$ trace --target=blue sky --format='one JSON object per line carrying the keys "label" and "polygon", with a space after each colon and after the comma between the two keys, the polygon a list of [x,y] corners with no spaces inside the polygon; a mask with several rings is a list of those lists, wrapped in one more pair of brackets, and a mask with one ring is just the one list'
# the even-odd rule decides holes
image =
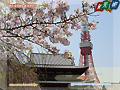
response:
{"label": "blue sky", "polygon": [[[92,16],[89,16],[89,21],[95,20],[100,22],[97,25],[97,29],[93,31],[90,32],[91,37],[91,41],[93,44],[93,48],[92,52],[93,56],[93,60],[95,65],[95,67],[119,67],[120,65],[120,58],[119,53],[120,55],[119,49],[120,51],[119,46],[120,39],[119,34],[119,30],[120,16],[119,18],[120,12],[120,5],[119,8],[117,10],[113,10],[112,13],[108,13],[108,12],[104,10],[103,12],[99,12],[95,13],[98,15],[98,14],[100,15],[96,17]],[[80,41],[80,36],[81,30],[75,31],[73,29],[73,36],[69,38],[69,39],[71,43],[69,47],[64,46],[60,44],[57,44],[57,47],[60,48],[61,52],[64,52],[65,49],[68,49],[74,55],[75,59],[76,66],[77,65],[78,65],[80,53],[79,45]],[[72,13],[74,8],[81,8],[81,0],[68,0],[68,2],[70,5],[70,9],[69,13]],[[99,0],[89,0],[89,2],[94,1],[101,1]],[[42,0],[38,0],[40,1]]]}

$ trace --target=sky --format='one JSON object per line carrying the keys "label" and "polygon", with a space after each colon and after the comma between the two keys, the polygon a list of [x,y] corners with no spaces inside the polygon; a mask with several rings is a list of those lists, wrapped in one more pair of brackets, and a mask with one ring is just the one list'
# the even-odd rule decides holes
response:
{"label": "sky", "polygon": [[[94,20],[100,22],[97,25],[97,29],[93,31],[90,32],[91,37],[91,41],[93,45],[92,53],[94,65],[95,65],[96,71],[101,82],[119,82],[120,80],[120,76],[119,78],[120,73],[118,72],[120,69],[120,24],[120,5],[117,10],[114,10],[110,13],[104,10],[103,12],[96,12],[95,15],[100,15],[96,17],[94,16],[89,16],[89,21],[90,21]],[[75,64],[78,65],[79,61],[80,54],[80,50],[79,46],[80,40],[81,34],[80,36],[81,30],[81,29],[77,31],[73,30],[72,29],[73,35],[73,36],[69,38],[70,42],[70,46],[67,47],[60,44],[57,44],[57,47],[60,48],[61,52],[62,54],[66,48],[67,49],[72,53],[75,58]],[[81,0],[68,0],[69,6],[70,4],[70,9],[68,13],[72,13],[74,8],[81,8]],[[102,0],[89,0],[89,2],[96,1],[104,1]],[[109,78],[108,76],[109,74]]]}
{"label": "sky", "polygon": [[[120,67],[120,30],[119,32],[120,28],[120,5],[117,10],[114,10],[110,13],[104,10],[103,12],[96,12],[95,15],[100,15],[96,17],[94,16],[89,16],[89,21],[90,21],[94,20],[99,22],[97,25],[97,29],[90,32],[91,37],[91,41],[93,45],[92,53],[94,65],[99,79],[100,79],[100,82],[117,82],[117,84],[120,80],[120,71],[119,73]],[[78,65],[79,61],[80,54],[80,50],[79,46],[81,35],[81,29],[77,31],[73,30],[71,30],[73,34],[74,35],[70,37],[69,40],[71,42],[69,46],[65,46],[61,44],[56,44],[57,47],[61,50],[60,53],[63,53],[65,49],[69,50],[73,55],[75,58],[75,64]],[[68,14],[73,13],[74,8],[81,8],[81,0],[67,0],[70,6],[70,9],[68,13]],[[33,49],[35,53],[45,51],[41,48],[40,48],[36,45],[34,45],[34,49]],[[40,3],[44,1],[51,1],[49,0],[38,0],[37,3]],[[102,0],[88,0],[88,2],[97,1],[104,1]],[[56,0],[54,1],[59,1],[57,0]],[[108,76],[109,74],[109,78]]]}
{"label": "sky", "polygon": [[[96,12],[95,15],[100,15],[96,17],[94,16],[89,16],[89,21],[90,21],[94,20],[100,22],[97,25],[97,29],[93,31],[90,32],[91,37],[91,41],[93,45],[92,53],[93,57],[93,59],[95,67],[120,67],[120,58],[119,54],[120,54],[119,50],[120,50],[119,46],[120,42],[119,32],[120,26],[119,28],[120,16],[119,18],[120,12],[120,7],[116,10],[114,10],[110,13],[104,10],[103,12]],[[75,58],[75,64],[78,65],[79,61],[80,51],[79,46],[80,40],[81,34],[80,36],[81,30],[81,29],[77,31],[73,30],[72,29],[73,35],[73,36],[69,38],[70,42],[70,46],[65,46],[60,44],[56,44],[57,46],[61,51],[62,54],[66,48],[67,49],[72,53]],[[67,0],[70,6],[70,9],[68,13],[73,13],[74,8],[81,8],[81,0]],[[101,1],[99,0],[89,0],[89,2],[96,1]],[[38,0],[38,2],[41,2],[45,0],[43,0]],[[46,0],[44,1],[48,1],[50,0]]]}
{"label": "sky", "polygon": [[[93,44],[93,51],[92,49],[93,60],[96,67],[112,67],[113,65],[113,15],[111,12],[109,15],[109,13],[105,11],[103,12],[98,12],[94,15],[100,15],[96,17],[92,16],[89,16],[89,21],[90,21],[94,20],[100,22],[97,25],[97,29],[93,31],[90,32],[91,37],[91,41]],[[79,32],[74,32],[74,36],[72,38],[71,44],[72,44],[71,48],[74,47],[74,50],[71,51],[75,54],[72,55],[75,55],[75,60],[76,64],[78,63],[80,54],[79,44],[80,42],[80,36],[81,30],[77,31]],[[71,2],[70,6],[71,4],[71,8],[77,8],[81,6],[81,3],[78,3],[74,4],[76,3],[72,4]],[[107,63],[110,62],[109,64]]]}

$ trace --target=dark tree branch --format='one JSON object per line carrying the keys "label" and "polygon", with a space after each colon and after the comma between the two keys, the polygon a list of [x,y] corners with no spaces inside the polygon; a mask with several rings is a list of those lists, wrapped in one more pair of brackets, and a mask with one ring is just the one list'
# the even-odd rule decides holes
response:
{"label": "dark tree branch", "polygon": [[[66,21],[70,21],[74,20],[74,19],[85,15],[85,14],[82,15],[78,15],[72,18],[66,19],[62,21],[56,22],[34,22],[36,23],[33,22],[29,24],[22,25],[17,27],[12,28],[8,28],[0,29],[1,30],[6,30],[6,29],[11,31],[12,30],[19,29],[20,28],[24,28],[28,26],[31,26],[37,24],[35,25],[40,24],[53,24],[57,25],[55,24],[66,23],[70,23]],[[92,12],[86,15],[89,15],[90,15],[96,12],[95,10],[94,12]]]}
{"label": "dark tree branch", "polygon": [[[26,38],[13,33],[9,31],[8,30],[9,33],[18,37],[20,37],[20,38],[28,41],[36,44],[46,49],[43,45],[40,44],[31,40]],[[57,54],[57,53],[50,49],[47,49],[49,51],[53,53],[53,54]],[[2,39],[2,41],[3,41],[3,40]]]}

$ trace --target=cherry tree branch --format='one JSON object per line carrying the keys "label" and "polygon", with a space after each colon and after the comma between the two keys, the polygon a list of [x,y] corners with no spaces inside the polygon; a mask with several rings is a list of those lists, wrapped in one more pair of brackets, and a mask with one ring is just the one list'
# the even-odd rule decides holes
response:
{"label": "cherry tree branch", "polygon": [[[10,51],[8,47],[8,45],[13,46],[19,49],[19,47],[13,44],[5,42],[4,40],[0,39],[0,41],[1,41],[6,44],[7,48],[7,50],[9,50]],[[28,58],[29,58],[27,55],[16,49],[15,48],[16,51],[24,55]]]}
{"label": "cherry tree branch", "polygon": [[[70,22],[66,22],[70,20],[71,21],[79,17],[80,17],[85,15],[87,14],[84,14],[82,15],[78,15],[72,18],[69,18],[62,21],[54,22],[33,22],[29,24],[22,25],[17,27],[12,28],[8,28],[0,29],[1,30],[6,30],[6,29],[11,31],[12,30],[18,29],[21,28],[25,28],[25,27],[34,25],[38,24],[42,25],[40,24],[56,24],[54,25],[58,24],[63,23],[68,23]],[[95,10],[94,12],[92,12],[86,15],[88,15],[90,15],[96,12]]]}
{"label": "cherry tree branch", "polygon": [[[20,37],[20,38],[28,41],[36,44],[46,49],[43,45],[40,44],[31,40],[26,38],[13,33],[9,31],[8,30],[9,33],[18,37]],[[57,53],[50,49],[47,49],[49,51],[53,53],[53,54],[57,54]]]}

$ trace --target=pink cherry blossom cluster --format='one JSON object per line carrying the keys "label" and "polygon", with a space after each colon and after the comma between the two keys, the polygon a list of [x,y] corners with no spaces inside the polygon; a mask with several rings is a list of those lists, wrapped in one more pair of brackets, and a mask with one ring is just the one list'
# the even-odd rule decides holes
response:
{"label": "pink cherry blossom cluster", "polygon": [[69,50],[65,50],[63,55],[65,56],[63,57],[69,59],[74,60],[74,56],[69,54]]}
{"label": "pink cherry blossom cluster", "polygon": [[93,21],[89,23],[88,22],[90,31],[93,30],[97,29],[96,28],[96,26],[97,22],[93,20]]}
{"label": "pink cherry blossom cluster", "polygon": [[95,8],[97,4],[97,2],[92,2],[89,4],[89,8]]}
{"label": "pink cherry blossom cluster", "polygon": [[60,0],[55,4],[54,8],[54,12],[61,16],[62,21],[63,20],[67,17],[66,16],[65,17],[66,13],[70,8],[70,7],[66,1],[64,0]]}
{"label": "pink cherry blossom cluster", "polygon": [[[36,8],[11,8],[9,9],[9,13],[6,15],[0,15],[0,41],[1,47],[3,47],[0,53],[7,51],[11,52],[12,54],[15,50],[24,52],[22,51],[31,50],[33,47],[33,43],[38,45],[44,48],[50,52],[55,54],[59,53],[60,50],[57,47],[50,44],[48,43],[50,42],[55,43],[60,43],[66,46],[70,46],[70,42],[67,38],[73,35],[70,29],[75,30],[73,29],[77,30],[81,28],[81,22],[85,22],[88,21],[88,15],[90,15],[90,10],[88,9],[94,8],[96,4],[94,3],[90,3],[89,5],[87,1],[82,1],[84,7],[82,10],[78,8],[74,9],[74,12],[67,16],[67,12],[70,8],[69,4],[65,1],[64,0],[60,0],[56,2],[53,1],[49,2],[44,2],[40,5],[39,6],[38,4]],[[95,30],[96,28],[96,22],[94,21],[92,21],[89,25],[90,30]],[[65,51],[64,55],[66,56],[64,57],[68,57],[68,51]],[[70,59],[74,59],[73,55]],[[92,11],[91,15],[93,13]],[[49,37],[49,41],[48,40]]]}

